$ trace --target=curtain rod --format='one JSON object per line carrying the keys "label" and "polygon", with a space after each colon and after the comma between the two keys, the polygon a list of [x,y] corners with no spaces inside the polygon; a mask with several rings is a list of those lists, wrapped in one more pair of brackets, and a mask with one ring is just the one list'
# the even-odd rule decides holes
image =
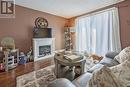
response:
{"label": "curtain rod", "polygon": [[[109,6],[105,7],[104,6],[104,10],[103,8],[100,8],[96,10],[86,13],[83,14],[75,17],[76,18],[84,17],[88,15],[88,16],[100,13],[104,12],[106,10],[106,11],[113,8],[120,8],[123,6],[113,6],[116,4],[112,5]],[[126,1],[128,0],[126,0],[121,0],[116,3],[120,3]],[[128,5],[124,6],[123,7],[127,7]],[[111,7],[112,6],[114,7]],[[106,8],[107,9],[105,9],[105,8]]]}
{"label": "curtain rod", "polygon": [[90,13],[81,15],[81,16],[75,18],[81,18],[94,15],[102,13],[108,11],[112,10],[117,8],[118,7],[113,7],[111,8],[105,9],[103,10]]}

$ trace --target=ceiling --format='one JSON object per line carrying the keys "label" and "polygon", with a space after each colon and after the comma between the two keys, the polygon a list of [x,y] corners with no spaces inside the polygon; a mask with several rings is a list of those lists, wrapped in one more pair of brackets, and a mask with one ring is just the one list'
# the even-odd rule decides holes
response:
{"label": "ceiling", "polygon": [[15,1],[16,5],[18,5],[29,8],[40,11],[48,13],[59,16],[66,18],[70,18],[76,16],[89,12],[90,12],[97,9],[101,8],[117,3],[121,1],[124,1],[122,0],[17,0]]}

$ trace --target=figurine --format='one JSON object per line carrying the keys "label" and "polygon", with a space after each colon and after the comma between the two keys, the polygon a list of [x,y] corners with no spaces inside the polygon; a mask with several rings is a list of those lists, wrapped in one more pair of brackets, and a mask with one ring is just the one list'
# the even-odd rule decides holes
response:
{"label": "figurine", "polygon": [[30,48],[30,50],[27,54],[27,60],[28,62],[33,61],[32,48]]}
{"label": "figurine", "polygon": [[20,52],[19,61],[20,59],[19,64],[26,64],[27,59],[26,55],[22,52]]}

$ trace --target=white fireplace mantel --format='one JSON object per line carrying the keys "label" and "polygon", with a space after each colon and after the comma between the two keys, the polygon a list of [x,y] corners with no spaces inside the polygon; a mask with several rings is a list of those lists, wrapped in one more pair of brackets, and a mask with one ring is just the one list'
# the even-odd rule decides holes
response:
{"label": "white fireplace mantel", "polygon": [[[49,58],[53,56],[54,56],[55,46],[55,38],[33,38],[33,49],[34,61],[37,61],[43,59]],[[43,57],[39,57],[39,47],[41,46],[45,46],[46,45],[50,45],[51,47],[51,54],[49,55],[47,55]]]}

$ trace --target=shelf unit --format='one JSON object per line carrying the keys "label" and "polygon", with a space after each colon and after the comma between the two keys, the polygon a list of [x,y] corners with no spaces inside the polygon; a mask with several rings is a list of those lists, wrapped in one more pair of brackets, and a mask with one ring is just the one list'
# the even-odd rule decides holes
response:
{"label": "shelf unit", "polygon": [[70,29],[67,27],[65,31],[65,50],[68,51],[72,50],[73,47],[72,42]]}
{"label": "shelf unit", "polygon": [[18,64],[19,60],[19,50],[17,49],[13,49],[15,50],[10,50],[4,51],[5,58],[4,56],[3,61],[3,63],[5,67],[5,71],[9,71],[7,70],[15,68]]}

